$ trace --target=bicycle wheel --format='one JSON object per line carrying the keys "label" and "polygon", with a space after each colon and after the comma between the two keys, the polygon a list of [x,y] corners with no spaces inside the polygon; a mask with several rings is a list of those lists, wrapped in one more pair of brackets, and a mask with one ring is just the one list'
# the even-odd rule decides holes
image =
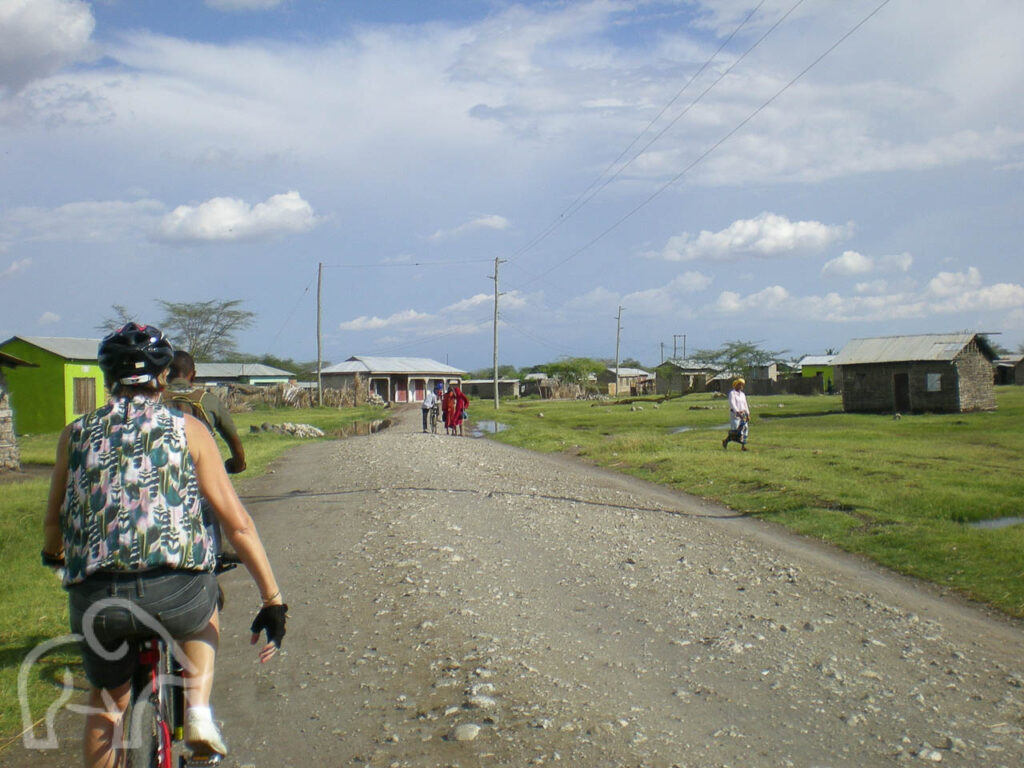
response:
{"label": "bicycle wheel", "polygon": [[128,768],[172,768],[171,753],[171,731],[160,692],[155,690],[153,679],[154,666],[144,665],[137,670],[132,682],[132,700],[125,720],[126,748],[126,764]]}

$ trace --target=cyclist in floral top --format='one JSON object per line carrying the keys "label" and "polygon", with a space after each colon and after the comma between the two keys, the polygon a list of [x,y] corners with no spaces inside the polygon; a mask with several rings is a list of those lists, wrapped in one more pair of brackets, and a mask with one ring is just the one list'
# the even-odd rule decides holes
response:
{"label": "cyclist in floral top", "polygon": [[108,404],[70,424],[60,435],[44,525],[43,564],[64,563],[72,631],[87,638],[80,643],[85,671],[91,687],[84,741],[85,766],[116,766],[124,712],[129,702],[136,638],[154,634],[145,624],[156,621],[176,640],[186,654],[186,745],[195,752],[227,754],[227,748],[212,717],[209,704],[219,632],[214,549],[202,521],[200,493],[211,503],[226,535],[258,586],[264,603],[252,626],[254,644],[265,629],[268,641],[260,650],[261,662],[274,656],[284,635],[287,609],[256,529],[229,480],[213,437],[198,419],[167,408],[159,400],[174,349],[157,328],[129,323],[100,342],[98,358],[112,398]]}

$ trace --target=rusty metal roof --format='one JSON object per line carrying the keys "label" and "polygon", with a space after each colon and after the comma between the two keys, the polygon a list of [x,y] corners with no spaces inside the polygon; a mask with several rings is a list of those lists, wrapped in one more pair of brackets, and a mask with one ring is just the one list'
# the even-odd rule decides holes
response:
{"label": "rusty metal roof", "polygon": [[881,363],[919,361],[951,361],[970,343],[977,338],[983,352],[994,358],[988,345],[978,334],[969,332],[946,334],[931,334],[853,339],[833,358],[832,364],[837,366]]}

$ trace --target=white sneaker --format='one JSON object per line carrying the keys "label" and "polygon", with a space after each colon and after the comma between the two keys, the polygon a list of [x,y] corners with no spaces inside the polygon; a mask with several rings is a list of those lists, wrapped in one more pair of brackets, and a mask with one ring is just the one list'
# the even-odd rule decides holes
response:
{"label": "white sneaker", "polygon": [[186,720],[184,739],[187,748],[197,755],[206,755],[215,753],[226,756],[228,753],[228,749],[217,726],[212,720],[195,716],[193,712],[188,712]]}

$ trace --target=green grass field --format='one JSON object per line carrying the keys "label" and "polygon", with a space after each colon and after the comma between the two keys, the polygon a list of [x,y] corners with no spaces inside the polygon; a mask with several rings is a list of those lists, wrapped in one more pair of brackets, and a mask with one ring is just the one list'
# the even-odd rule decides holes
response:
{"label": "green grass field", "polygon": [[474,418],[496,421],[510,428],[493,435],[493,439],[535,450],[576,454],[594,463],[725,504],[730,507],[871,558],[898,571],[947,586],[1017,617],[1024,616],[1024,524],[986,530],[969,524],[1021,515],[1024,479],[1020,469],[1024,455],[1024,387],[1005,387],[997,389],[998,411],[985,413],[888,416],[842,413],[839,397],[751,397],[750,451],[741,453],[737,444],[721,449],[729,413],[725,401],[702,393],[655,404],[653,400],[629,406],[581,402],[505,401],[496,414],[487,401],[473,403]]}
{"label": "green grass field", "polygon": [[[42,522],[49,482],[46,477],[22,482],[0,484],[0,567],[8,597],[0,603],[0,764],[4,763],[3,754],[16,740],[23,729],[18,690],[18,672],[25,657],[41,643],[68,633],[67,598],[55,577],[40,565],[39,557],[42,541]],[[267,432],[250,435],[250,426],[264,423],[279,424],[285,422],[312,424],[324,430],[328,437],[336,437],[356,423],[386,418],[389,412],[379,407],[366,406],[355,409],[308,409],[264,410],[234,415],[246,449],[248,467],[242,478],[262,474],[273,460],[290,447],[308,440]],[[27,690],[32,723],[39,720],[61,686],[65,667],[74,671],[76,685],[82,685],[77,652],[69,648],[46,656],[32,669]],[[19,437],[22,464],[53,464],[58,434]]]}

